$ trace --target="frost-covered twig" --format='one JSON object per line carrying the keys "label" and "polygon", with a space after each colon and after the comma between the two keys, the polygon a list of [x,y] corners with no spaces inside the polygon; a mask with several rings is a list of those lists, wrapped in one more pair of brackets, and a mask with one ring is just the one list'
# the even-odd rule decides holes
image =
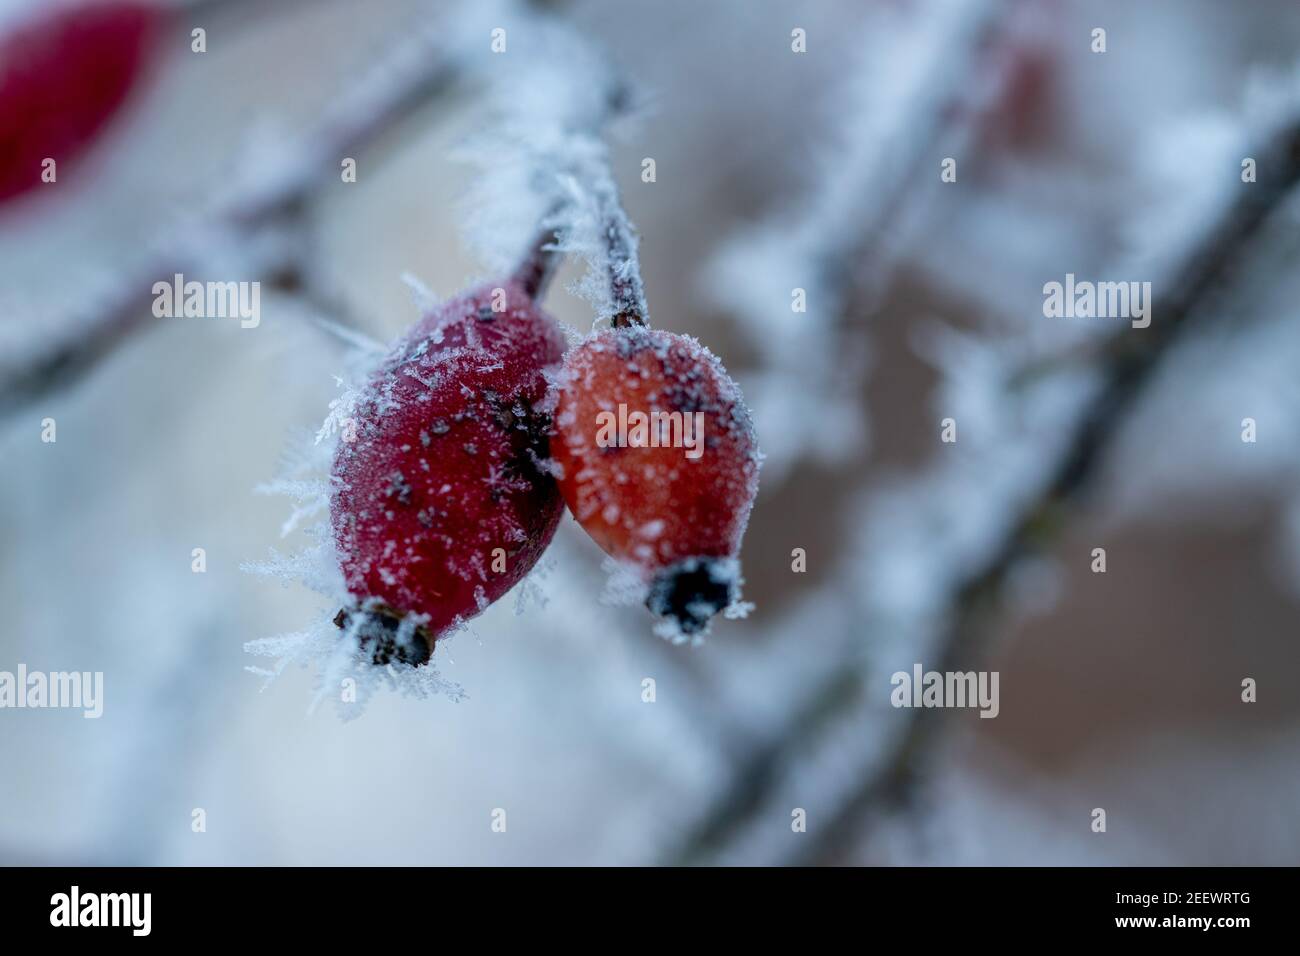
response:
{"label": "frost-covered twig", "polygon": [[648,324],[649,314],[640,269],[638,250],[638,237],[622,205],[617,187],[607,165],[599,169],[597,179],[591,186],[597,201],[601,226],[606,243],[605,254],[605,266],[609,279],[613,313],[611,324],[616,327]]}
{"label": "frost-covered twig", "polygon": [[[1280,130],[1248,152],[1266,169],[1258,183],[1238,185],[1230,201],[1182,251],[1183,258],[1161,279],[1160,293],[1150,311],[1160,318],[1142,333],[1124,332],[1112,337],[1099,365],[1103,384],[1076,420],[1070,438],[1047,483],[1019,511],[1005,536],[998,541],[985,562],[961,581],[952,598],[949,622],[938,645],[938,672],[969,671],[986,657],[1004,608],[1008,579],[1024,560],[1052,544],[1062,527],[1073,504],[1088,491],[1126,417],[1154,379],[1153,373],[1191,326],[1210,315],[1207,306],[1252,258],[1270,217],[1300,186],[1300,125],[1299,121]],[[943,721],[942,710],[913,710],[908,728],[893,745],[881,771],[866,776],[833,816],[820,825],[803,859],[813,861],[832,858],[852,837],[857,817],[873,808],[906,798],[925,769]]]}
{"label": "frost-covered twig", "polygon": [[[467,198],[468,240],[493,267],[514,267],[514,275],[527,286],[547,282],[559,257],[571,254],[585,261],[589,269],[573,291],[592,302],[597,321],[607,320],[613,325],[644,324],[648,315],[637,252],[637,233],[623,210],[605,136],[610,125],[632,111],[632,91],[626,80],[601,52],[565,24],[540,18],[532,23],[530,50],[496,73],[490,95],[491,121],[462,147],[462,154],[485,169]],[[521,245],[528,243],[522,262],[501,261],[513,238]]]}
{"label": "frost-covered twig", "polygon": [[539,229],[537,235],[533,240],[513,273],[514,278],[531,298],[538,299],[543,297],[558,267],[561,256],[558,250],[559,236],[555,228],[544,224]]}
{"label": "frost-covered twig", "polygon": [[[612,173],[606,148],[588,150],[578,157],[573,170],[572,203],[568,210],[568,227],[561,232],[560,247],[574,251],[586,258],[591,269],[584,290],[597,306],[598,317],[607,317],[614,328],[648,324],[649,312],[642,279],[638,251],[639,238],[622,205],[620,194]],[[606,284],[603,292],[599,290],[602,275]]]}
{"label": "frost-covered twig", "polygon": [[27,354],[18,347],[9,351],[0,367],[0,410],[15,411],[22,405],[77,380],[144,322],[148,312],[146,301],[140,290],[147,289],[160,273],[152,266],[132,272],[133,279],[106,291],[102,297],[95,298],[86,315],[75,315],[64,323],[69,329],[52,343],[42,343],[42,347]]}
{"label": "frost-covered twig", "polygon": [[[196,222],[185,222],[152,246],[146,260],[127,269],[118,283],[60,324],[60,331],[34,348],[14,352],[0,370],[0,408],[12,409],[71,383],[149,322],[148,295],[154,281],[190,266],[201,268],[212,248],[222,255],[267,228],[298,220],[305,202],[344,157],[355,155],[423,103],[452,91],[463,72],[466,35],[437,21],[396,41],[365,76],[350,79],[319,121],[303,135],[248,158],[234,182]],[[270,261],[249,263],[257,274],[290,288],[303,289],[301,265],[273,256]]]}
{"label": "frost-covered twig", "polygon": [[[1274,121],[1243,153],[1259,160],[1260,182],[1223,187],[1192,233],[1169,237],[1164,250],[1145,266],[1158,292],[1149,329],[1121,331],[1096,352],[1095,386],[1073,413],[1047,468],[1029,468],[1028,489],[1018,490],[1023,478],[1007,482],[994,476],[974,496],[1005,498],[1011,513],[955,548],[972,552],[940,561],[950,570],[930,570],[948,594],[934,618],[938,636],[926,657],[938,671],[972,671],[982,660],[1006,608],[1008,588],[1016,571],[1054,540],[1073,506],[1091,486],[1128,413],[1134,408],[1173,346],[1210,313],[1214,298],[1259,251],[1259,241],[1271,217],[1295,192],[1300,180],[1300,126],[1293,112]],[[692,826],[675,859],[687,862],[713,857],[768,809],[782,777],[779,771],[830,738],[843,739],[849,721],[862,721],[868,689],[860,637],[848,636],[849,657],[809,695],[783,730],[749,753],[727,787]],[[861,817],[907,798],[931,757],[943,720],[939,710],[909,710],[907,726],[882,751],[858,743],[838,760],[857,766],[851,786],[838,788],[806,840],[786,845],[775,854],[795,862],[822,862],[850,847]],[[920,548],[934,550],[942,546],[926,539]],[[923,623],[916,637],[931,626]],[[843,778],[843,765],[833,771]]]}
{"label": "frost-covered twig", "polygon": [[[998,56],[1012,22],[1010,12],[1018,0],[927,0],[902,14],[878,13],[877,37],[865,37],[863,62],[852,69],[835,114],[851,118],[846,135],[823,145],[816,190],[801,202],[777,208],[767,220],[726,242],[708,272],[708,286],[720,306],[743,321],[764,360],[761,371],[745,387],[769,456],[764,479],[779,482],[805,454],[834,464],[858,453],[866,434],[858,402],[860,366],[866,359],[859,342],[844,335],[850,300],[863,305],[855,320],[867,319],[879,305],[925,203],[939,184],[939,161],[945,157],[962,157],[980,118],[1003,91],[1007,79],[1006,58]],[[801,290],[803,301],[797,312],[791,298]],[[798,348],[790,347],[797,329]]]}

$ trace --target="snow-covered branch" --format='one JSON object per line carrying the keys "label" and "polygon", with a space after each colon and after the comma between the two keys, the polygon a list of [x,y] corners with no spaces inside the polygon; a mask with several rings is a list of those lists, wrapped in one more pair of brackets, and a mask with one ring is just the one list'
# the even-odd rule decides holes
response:
{"label": "snow-covered branch", "polygon": [[303,294],[319,308],[330,296],[321,293],[292,233],[303,231],[303,207],[346,157],[353,157],[396,126],[418,106],[452,92],[465,71],[468,27],[437,20],[397,39],[364,76],[350,78],[311,129],[289,140],[249,150],[228,188],[194,220],[177,223],[153,244],[142,260],[125,270],[104,289],[88,290],[83,306],[53,325],[57,331],[10,350],[0,368],[0,408],[13,409],[72,382],[150,322],[149,291],[155,281],[187,270],[200,273],[215,264],[235,267],[284,291]]}
{"label": "snow-covered branch", "polygon": [[840,94],[834,115],[849,118],[844,131],[821,145],[815,189],[807,197],[774,210],[767,220],[725,242],[708,271],[706,289],[719,306],[741,320],[763,359],[762,372],[746,386],[768,457],[764,480],[779,482],[804,455],[835,463],[859,453],[866,436],[858,405],[860,371],[867,359],[859,336],[848,336],[850,306],[858,307],[852,325],[861,326],[879,306],[929,197],[939,184],[939,158],[962,156],[980,120],[1004,90],[1008,78],[1006,51],[1016,0],[931,0],[903,11],[881,10],[871,35],[863,37],[863,55]]}
{"label": "snow-covered branch", "polygon": [[[780,792],[784,780],[799,776],[802,796],[820,801],[810,841],[774,849],[771,854],[791,862],[824,862],[847,850],[862,818],[903,804],[930,765],[944,722],[941,710],[909,710],[905,728],[884,744],[862,729],[882,713],[892,664],[926,659],[938,672],[974,671],[986,660],[997,632],[1016,605],[1016,576],[1055,542],[1077,504],[1092,488],[1120,433],[1175,346],[1215,315],[1220,297],[1259,254],[1275,215],[1295,198],[1300,181],[1300,110],[1292,98],[1245,130],[1231,153],[1257,160],[1260,181],[1222,183],[1187,217],[1192,228],[1167,236],[1132,263],[1156,288],[1150,328],[1119,331],[1093,352],[1091,368],[1063,370],[1035,392],[1002,397],[1014,405],[999,421],[1029,423],[1020,434],[1007,433],[993,446],[945,457],[933,471],[908,483],[908,489],[878,497],[868,519],[859,568],[845,573],[845,588],[868,581],[859,621],[881,634],[868,655],[860,635],[845,636],[846,657],[804,700],[781,731],[743,756],[728,785],[691,826],[675,859],[691,861],[732,853],[765,833],[763,817],[793,796]],[[794,763],[823,765],[824,773],[782,774]],[[960,365],[997,370],[967,350]],[[1016,359],[1004,357],[1007,370],[1016,369]]]}
{"label": "snow-covered branch", "polygon": [[[948,621],[934,650],[939,672],[969,671],[985,661],[1007,609],[1007,593],[1012,576],[1028,559],[1054,544],[1075,503],[1089,491],[1125,421],[1153,381],[1157,369],[1197,323],[1212,319],[1214,302],[1258,252],[1258,240],[1267,233],[1271,216],[1293,197],[1300,184],[1300,116],[1292,115],[1287,123],[1254,143],[1244,143],[1243,155],[1255,157],[1264,170],[1258,182],[1225,187],[1215,198],[1199,232],[1186,238],[1180,249],[1164,263],[1154,264],[1158,294],[1150,312],[1159,319],[1140,332],[1127,330],[1112,336],[1096,370],[1102,384],[1082,407],[1046,482],[1015,511],[1006,533],[995,541],[983,561],[957,582],[949,603]],[[907,797],[926,768],[943,721],[942,710],[913,710],[910,725],[891,748],[882,768],[863,779],[819,832],[806,858],[815,860],[831,856],[862,813]]]}

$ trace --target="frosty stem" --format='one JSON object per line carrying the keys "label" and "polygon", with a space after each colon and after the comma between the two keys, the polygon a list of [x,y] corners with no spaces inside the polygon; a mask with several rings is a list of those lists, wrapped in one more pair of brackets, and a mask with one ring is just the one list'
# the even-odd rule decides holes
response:
{"label": "frosty stem", "polygon": [[513,274],[513,279],[521,285],[526,293],[535,301],[543,297],[558,268],[562,254],[559,249],[559,236],[555,228],[547,224],[550,217],[543,218],[543,223]]}
{"label": "frosty stem", "polygon": [[638,237],[622,206],[617,187],[606,169],[604,180],[598,185],[597,196],[600,206],[602,234],[606,244],[606,266],[613,309],[611,323],[614,328],[624,328],[636,325],[647,325],[648,311],[640,269],[638,250]]}
{"label": "frosty stem", "polygon": [[[597,194],[601,212],[601,234],[605,241],[604,257],[613,311],[611,323],[616,328],[646,325],[647,306],[637,252],[637,236],[620,202],[617,188],[610,179],[600,184]],[[561,258],[560,237],[555,228],[549,224],[552,216],[548,214],[512,276],[534,300],[543,296],[558,267]]]}
{"label": "frosty stem", "polygon": [[[602,150],[599,158],[573,173],[590,192],[599,226],[600,261],[608,281],[611,325],[617,328],[648,325],[648,311],[638,254],[639,237],[623,207],[619,191],[611,171],[607,153]],[[564,218],[566,202],[550,209],[542,219],[535,237],[512,275],[535,300],[544,294],[562,255],[562,235],[553,223]],[[626,108],[627,92],[622,86],[615,86],[607,97],[609,115],[615,115]],[[600,134],[594,130],[587,135],[595,137]],[[602,124],[609,116],[602,116]]]}

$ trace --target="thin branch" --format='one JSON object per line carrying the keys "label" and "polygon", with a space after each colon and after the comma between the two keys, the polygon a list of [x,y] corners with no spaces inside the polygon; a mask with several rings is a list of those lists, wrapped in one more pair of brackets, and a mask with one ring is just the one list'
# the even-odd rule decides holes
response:
{"label": "thin branch", "polygon": [[[823,290],[824,301],[816,311],[826,323],[842,324],[851,290],[860,289],[871,311],[877,306],[902,252],[901,235],[928,187],[918,185],[917,171],[930,157],[961,156],[980,118],[1005,88],[1006,70],[995,54],[1008,39],[1010,11],[1019,0],[974,0],[950,16],[935,8],[935,24],[914,27],[914,40],[924,58],[896,103],[892,104],[881,121],[871,116],[872,135],[854,138],[849,155],[834,165],[831,176],[807,204],[807,211],[798,222],[778,224],[787,258],[803,262]],[[687,864],[709,856],[743,825],[746,815],[736,807],[757,808],[756,796],[779,777],[778,769],[792,760],[804,734],[814,732],[860,694],[861,676],[855,668],[840,668],[797,709],[790,723],[802,733],[781,735],[753,746],[737,763],[730,783],[697,819],[666,861]],[[834,381],[832,371],[844,356],[831,337],[825,350],[807,348],[791,351],[774,331],[785,326],[789,311],[782,293],[764,288],[762,299],[747,306],[757,325],[757,345],[767,351],[770,365],[797,375],[799,392],[784,391],[775,399],[787,402],[810,388],[808,382]],[[745,274],[721,285],[730,290],[755,286],[754,263],[745,263]],[[827,385],[818,385],[817,402],[834,403]],[[795,441],[815,441],[814,428]]]}
{"label": "thin branch", "polygon": [[[13,409],[75,382],[150,320],[147,293],[153,282],[191,264],[192,255],[176,255],[177,243],[192,250],[203,246],[203,239],[226,239],[232,231],[244,235],[297,216],[309,198],[343,157],[352,156],[396,126],[417,106],[447,94],[455,87],[461,70],[458,50],[448,49],[446,31],[430,28],[396,42],[367,76],[347,84],[312,130],[285,148],[274,175],[244,175],[196,226],[187,227],[174,243],[156,243],[150,259],[129,271],[130,278],[111,294],[93,302],[91,313],[66,323],[61,335],[42,346],[36,355],[16,356],[0,372],[0,408]],[[284,275],[284,263],[276,263],[265,277],[274,282]]]}
{"label": "thin branch", "polygon": [[134,270],[132,279],[95,300],[93,314],[68,322],[69,332],[34,355],[23,356],[14,351],[0,369],[0,410],[15,411],[22,405],[78,380],[142,324],[150,314],[143,294],[158,277],[171,272],[170,263],[162,269],[152,266]]}
{"label": "thin branch", "polygon": [[611,173],[607,169],[595,186],[603,234],[605,241],[610,292],[614,311],[610,324],[617,328],[648,324],[649,313],[642,280],[638,252],[639,239],[622,206],[620,195]]}
{"label": "thin branch", "polygon": [[[592,150],[564,172],[574,178],[577,189],[586,189],[592,201],[602,238],[599,261],[607,277],[612,315],[611,322],[616,327],[647,324],[648,310],[638,256],[638,235],[623,207],[602,137],[606,126],[632,108],[632,89],[624,78],[614,74],[602,102],[602,108],[584,123],[580,136],[591,140]],[[543,296],[566,250],[566,234],[577,211],[573,206],[580,201],[574,193],[556,201],[541,219],[535,235],[512,275],[534,299]]]}
{"label": "thin branch", "polygon": [[[1214,312],[1206,306],[1258,253],[1259,239],[1270,217],[1300,187],[1300,124],[1286,126],[1247,154],[1260,157],[1259,166],[1274,172],[1253,185],[1244,183],[1208,229],[1184,248],[1179,263],[1162,278],[1150,328],[1116,334],[1097,358],[1102,386],[1076,419],[1064,451],[1037,494],[1027,498],[1004,536],[996,541],[975,571],[960,580],[953,591],[938,649],[940,671],[971,671],[987,655],[1003,611],[1003,594],[1010,574],[1025,559],[1053,543],[1073,506],[1088,491],[1124,421],[1154,378],[1154,373],[1187,330]],[[832,672],[779,734],[751,753],[726,790],[706,810],[672,858],[674,862],[695,862],[712,857],[742,830],[766,804],[783,768],[809,747],[810,741],[852,712],[864,689],[863,669],[855,664]],[[909,724],[881,758],[875,758],[829,816],[818,822],[791,862],[806,863],[832,861],[850,843],[862,817],[904,803],[929,765],[945,719],[939,710],[909,710]]]}
{"label": "thin branch", "polygon": [[558,245],[560,238],[555,228],[548,224],[550,217],[547,217],[513,274],[513,279],[520,284],[532,299],[539,300],[544,296],[558,268],[562,254]]}
{"label": "thin branch", "polygon": [[[1270,217],[1300,186],[1300,124],[1286,128],[1260,149],[1261,167],[1277,171],[1252,185],[1241,185],[1233,202],[1168,278],[1150,312],[1157,318],[1147,330],[1117,334],[1101,364],[1104,385],[1077,420],[1066,451],[1040,493],[1025,505],[1011,528],[982,566],[963,581],[954,596],[949,624],[939,646],[939,672],[969,671],[988,655],[1003,609],[1003,597],[1009,575],[1027,557],[1042,551],[1056,539],[1072,506],[1088,492],[1124,420],[1154,380],[1154,373],[1189,329],[1212,314],[1206,306],[1257,253],[1256,244]],[[928,767],[943,720],[940,710],[912,710],[909,727],[894,744],[881,772],[865,778],[830,819],[820,823],[802,862],[818,862],[833,858],[849,841],[861,815],[907,798]]]}
{"label": "thin branch", "polygon": [[943,157],[964,157],[982,120],[1005,92],[1010,76],[1006,47],[1016,41],[1015,14],[1022,11],[1026,0],[974,0],[953,11],[934,6],[935,22],[918,24],[926,67],[885,113],[884,122],[859,144],[869,161],[850,161],[840,164],[840,181],[829,186],[813,205],[810,215],[816,218],[810,255],[821,283],[844,300],[851,290],[865,298],[867,317],[878,308],[911,234],[910,226],[925,197],[938,188],[938,174],[918,178],[917,171]]}
{"label": "thin branch", "polygon": [[[929,199],[940,187],[938,163],[943,156],[964,157],[981,120],[1005,92],[1009,77],[1005,48],[1016,40],[1014,11],[1022,10],[1025,0],[971,0],[965,3],[931,2],[909,10],[909,20],[890,33],[889,47],[870,34],[861,39],[867,54],[851,69],[838,98],[838,114],[850,117],[849,131],[822,146],[815,190],[796,206],[779,206],[767,220],[724,243],[713,265],[713,286],[726,292],[717,304],[750,327],[765,370],[748,389],[758,424],[798,417],[808,422],[806,429],[770,429],[764,482],[783,482],[803,456],[840,462],[857,453],[866,429],[857,398],[868,346],[862,334],[849,336],[850,324],[860,325],[876,315]],[[807,305],[800,349],[788,348],[791,285],[803,288]]]}

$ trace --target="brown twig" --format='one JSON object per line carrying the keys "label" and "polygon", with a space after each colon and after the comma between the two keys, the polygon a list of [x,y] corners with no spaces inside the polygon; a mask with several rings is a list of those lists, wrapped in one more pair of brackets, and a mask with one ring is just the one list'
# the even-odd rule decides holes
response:
{"label": "brown twig", "polygon": [[557,269],[562,256],[558,247],[559,237],[555,229],[548,225],[542,225],[513,274],[513,279],[521,285],[530,298],[537,300],[544,296]]}

